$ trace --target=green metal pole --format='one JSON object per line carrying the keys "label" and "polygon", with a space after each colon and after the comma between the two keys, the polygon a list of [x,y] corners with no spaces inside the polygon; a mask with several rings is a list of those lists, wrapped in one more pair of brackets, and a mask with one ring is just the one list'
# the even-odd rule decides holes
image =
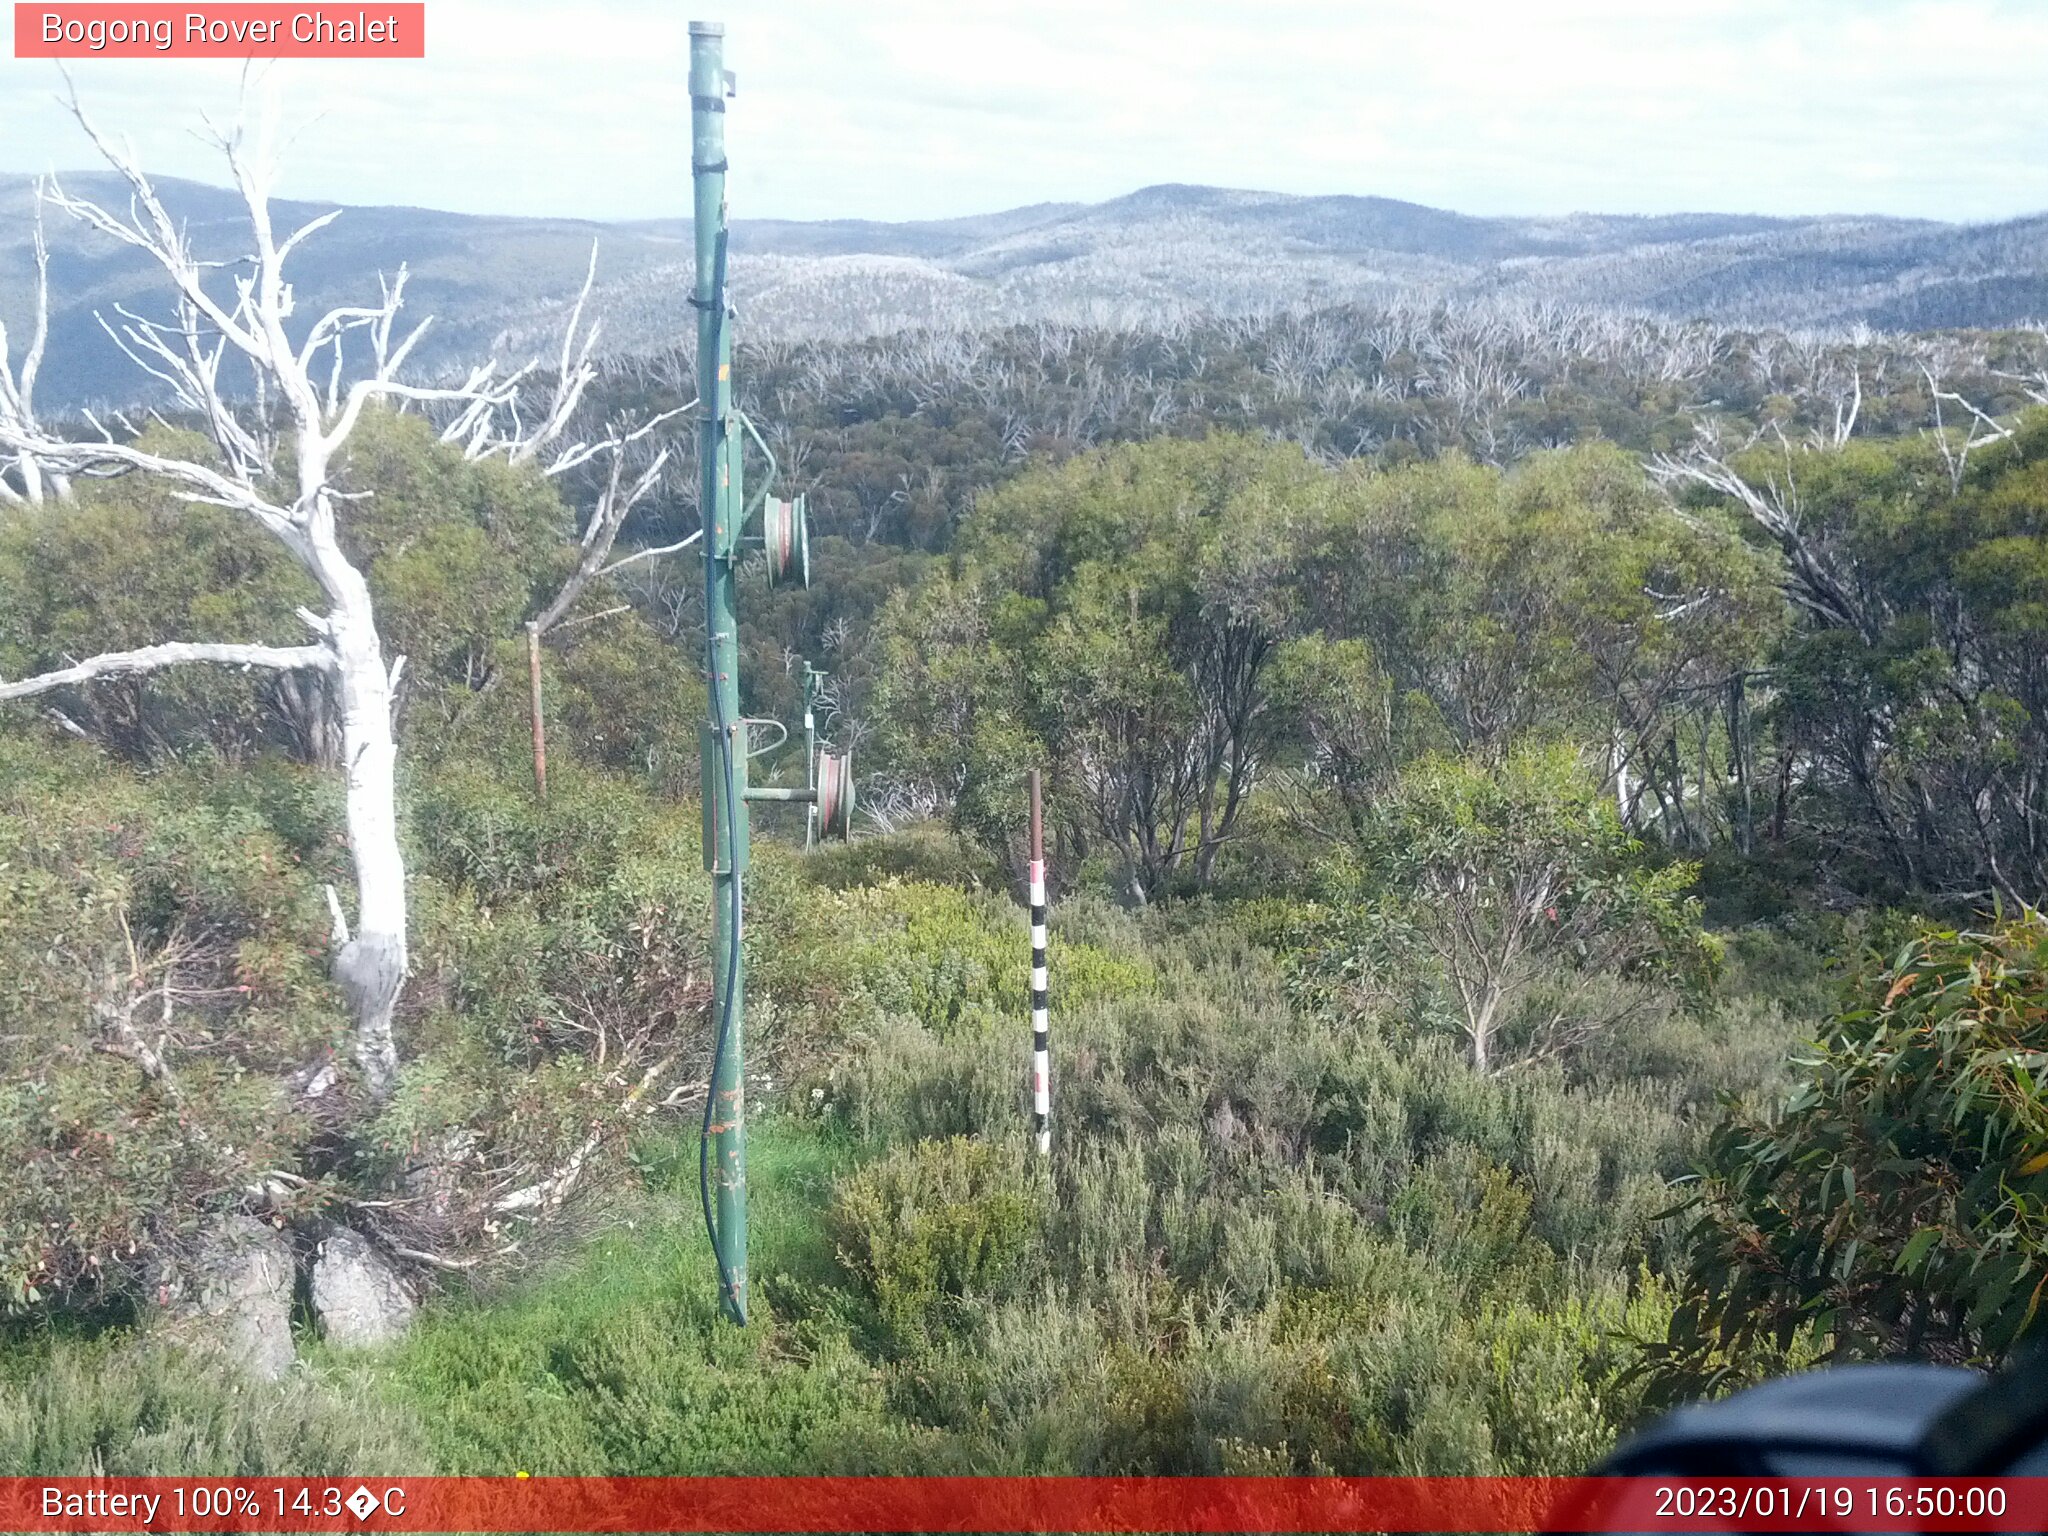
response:
{"label": "green metal pole", "polygon": [[745,792],[745,798],[750,802],[801,803],[814,803],[816,799],[815,788],[779,787],[772,786],[756,787],[749,786]]}
{"label": "green metal pole", "polygon": [[706,590],[708,723],[703,747],[707,867],[713,875],[712,1018],[716,1059],[705,1123],[711,1189],[707,1201],[724,1311],[735,1323],[745,1324],[747,1311],[742,928],[742,889],[749,842],[744,784],[746,741],[739,702],[736,597],[740,514],[731,385],[731,340],[726,291],[725,103],[729,84],[723,65],[723,24],[692,21],[689,26],[695,235],[700,487]]}

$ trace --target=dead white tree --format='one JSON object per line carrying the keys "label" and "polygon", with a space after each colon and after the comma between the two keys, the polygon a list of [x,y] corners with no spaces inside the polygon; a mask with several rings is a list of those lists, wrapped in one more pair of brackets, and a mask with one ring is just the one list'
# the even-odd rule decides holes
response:
{"label": "dead white tree", "polygon": [[[594,444],[565,443],[565,429],[590,378],[591,334],[577,353],[579,298],[551,398],[532,428],[518,416],[524,368],[502,376],[494,363],[477,368],[460,384],[435,388],[404,383],[396,376],[430,323],[424,320],[394,340],[406,275],[381,283],[378,303],[332,309],[293,338],[294,295],[285,264],[301,244],[340,215],[326,212],[280,240],[270,210],[276,112],[267,101],[251,143],[242,124],[213,135],[245,204],[254,250],[232,264],[201,260],[132,155],[99,131],[73,96],[68,104],[84,131],[131,192],[126,217],[51,185],[50,201],[102,235],[145,254],[169,280],[175,299],[171,321],[153,321],[123,310],[101,324],[136,364],[168,389],[181,410],[205,423],[219,453],[219,466],[173,457],[102,430],[98,439],[62,439],[35,422],[17,377],[0,412],[0,464],[55,476],[139,473],[163,480],[180,500],[231,508],[265,529],[317,583],[325,609],[299,611],[313,639],[300,646],[169,644],[93,657],[56,671],[0,684],[0,702],[102,677],[199,662],[322,673],[339,704],[347,836],[356,885],[354,925],[330,888],[335,974],[352,1012],[356,1056],[373,1096],[389,1095],[398,1069],[391,1019],[409,959],[405,871],[396,828],[393,692],[405,658],[386,658],[368,583],[337,538],[337,515],[357,496],[336,483],[336,462],[366,409],[379,402],[436,409],[450,416],[448,432],[471,458],[499,452],[558,475],[608,452],[616,464],[626,447],[677,413]],[[597,573],[626,512],[660,472],[656,467],[623,490],[616,472],[584,535],[586,554],[555,619]],[[221,369],[231,358],[254,379],[254,402],[238,410],[226,392]],[[352,335],[368,341],[368,371],[344,384],[343,344]],[[216,293],[223,269],[230,275],[231,297]]]}
{"label": "dead white tree", "polygon": [[[1942,388],[1941,379],[1935,367],[1922,362],[1920,370],[1929,389],[1934,424],[1931,436],[1944,462],[1950,481],[1952,495],[1959,495],[1967,470],[1968,459],[1975,450],[1990,443],[2010,439],[2013,432],[1958,392]],[[1958,406],[1968,418],[1967,429],[1957,443],[1955,429],[1945,421],[1942,408],[1944,401]]]}
{"label": "dead white tree", "polygon": [[1871,634],[1862,602],[1805,522],[1800,499],[1794,449],[1780,427],[1768,429],[1781,452],[1778,468],[1751,476],[1733,467],[1730,460],[1759,443],[1766,434],[1761,428],[1732,453],[1725,451],[1715,428],[1700,422],[1694,447],[1684,455],[1655,454],[1646,466],[1651,477],[1669,490],[1687,484],[1702,485],[1733,501],[1778,544],[1787,561],[1784,589],[1788,597],[1827,625]]}
{"label": "dead white tree", "polygon": [[634,564],[688,548],[700,536],[694,533],[672,544],[641,550],[613,562],[608,558],[628,516],[660,486],[674,453],[666,445],[630,480],[626,468],[629,454],[664,427],[696,410],[695,398],[636,425],[613,423],[601,437],[584,442],[565,435],[589,387],[600,376],[595,354],[601,326],[581,324],[596,277],[598,246],[594,241],[585,278],[566,324],[552,388],[537,423],[528,428],[521,417],[521,389],[532,370],[531,363],[506,377],[497,388],[472,393],[447,415],[440,440],[460,447],[465,458],[474,461],[502,454],[510,464],[532,464],[550,479],[559,479],[598,460],[609,459],[608,472],[579,534],[580,559],[557,593],[526,626],[538,638],[559,626],[591,583]]}
{"label": "dead white tree", "polygon": [[642,549],[614,561],[608,559],[627,516],[660,485],[672,451],[664,446],[637,476],[627,479],[627,450],[673,419],[694,409],[694,400],[689,405],[662,414],[635,428],[615,430],[594,448],[610,455],[609,472],[580,534],[580,559],[557,593],[528,627],[539,637],[560,626],[590,584],[640,562],[683,550],[699,540],[701,528],[675,543]]}
{"label": "dead white tree", "polygon": [[[32,247],[36,270],[35,309],[29,340],[18,366],[11,361],[10,343],[4,320],[0,320],[0,427],[13,426],[21,432],[35,432],[34,387],[47,344],[49,315],[48,252],[43,223],[46,184],[39,179],[33,190],[34,209]],[[64,476],[49,470],[31,453],[12,449],[0,457],[0,502],[41,504],[47,493],[62,497],[69,489]]]}
{"label": "dead white tree", "polygon": [[1825,440],[1828,447],[1839,449],[1845,445],[1853,435],[1863,402],[1862,375],[1859,355],[1853,353],[1848,361],[1848,378],[1846,387],[1832,377],[1825,391],[1833,410],[1833,424],[1831,432]]}

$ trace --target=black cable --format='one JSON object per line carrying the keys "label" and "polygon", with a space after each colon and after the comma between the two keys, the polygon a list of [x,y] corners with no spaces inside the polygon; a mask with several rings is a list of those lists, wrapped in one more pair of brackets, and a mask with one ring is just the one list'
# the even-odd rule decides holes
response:
{"label": "black cable", "polygon": [[[721,1286],[737,1322],[745,1324],[744,1310],[738,1300],[732,1271],[714,1211],[709,1162],[717,1086],[727,1051],[735,1009],[741,953],[742,878],[739,869],[738,803],[731,744],[715,682],[711,690],[715,732],[719,742],[721,788],[726,805],[728,850],[732,863],[728,916],[729,942],[727,961],[727,982],[721,1006],[700,1141],[700,1198]],[[743,1104],[744,1084],[739,1089]]]}
{"label": "black cable", "polygon": [[[718,1082],[725,1059],[735,1014],[742,950],[741,927],[743,907],[739,825],[740,805],[730,731],[715,670],[716,635],[710,636],[713,665],[707,680],[710,710],[719,753],[721,795],[725,802],[728,853],[731,864],[728,910],[727,980],[715,1034],[713,1059],[700,1138],[700,1199],[722,1291],[737,1322],[744,1326],[745,1316],[715,1213],[711,1189],[710,1152]],[[715,250],[712,304],[719,306],[721,331],[724,323],[723,300],[726,282],[727,231],[720,229]],[[713,623],[712,591],[716,580],[717,513],[709,508],[712,533],[706,549],[706,625]],[[714,368],[719,350],[720,336],[712,336]],[[744,1083],[740,1084],[740,1103],[744,1102]]]}

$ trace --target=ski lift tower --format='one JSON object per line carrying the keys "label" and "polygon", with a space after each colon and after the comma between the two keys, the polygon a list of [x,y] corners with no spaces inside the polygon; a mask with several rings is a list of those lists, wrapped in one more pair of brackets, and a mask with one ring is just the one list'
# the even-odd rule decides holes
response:
{"label": "ski lift tower", "polygon": [[[744,1325],[747,1316],[744,1028],[744,878],[749,859],[749,802],[802,802],[812,807],[819,836],[850,836],[853,800],[849,759],[823,749],[808,730],[805,788],[749,787],[750,721],[740,713],[737,601],[743,545],[764,550],[770,584],[809,583],[808,523],[804,497],[774,499],[775,459],[760,435],[735,406],[732,385],[732,314],[727,291],[727,242],[725,110],[735,82],[723,66],[723,24],[689,23],[695,283],[699,493],[705,572],[707,722],[700,737],[704,860],[713,882],[712,983],[713,1062],[700,1151],[700,1193],[719,1278],[721,1306],[733,1322]],[[745,443],[750,437],[767,464],[762,493],[752,508],[744,496]],[[759,539],[741,537],[756,508],[761,518]]]}

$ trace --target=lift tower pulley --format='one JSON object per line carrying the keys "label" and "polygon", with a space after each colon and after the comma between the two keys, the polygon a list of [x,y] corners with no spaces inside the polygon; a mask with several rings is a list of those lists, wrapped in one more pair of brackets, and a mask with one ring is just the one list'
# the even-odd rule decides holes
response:
{"label": "lift tower pulley", "polygon": [[[712,968],[712,1070],[702,1129],[699,1183],[726,1316],[744,1326],[748,1303],[745,1060],[744,884],[750,845],[749,802],[803,802],[818,835],[850,836],[853,806],[851,755],[832,754],[817,739],[811,714],[817,690],[806,668],[806,774],[803,788],[749,787],[750,730],[740,700],[737,598],[743,547],[758,542],[765,553],[769,585],[810,585],[809,534],[805,496],[775,499],[776,456],[734,401],[732,318],[727,289],[726,104],[735,80],[723,65],[724,27],[716,22],[689,24],[695,279],[690,301],[697,323],[699,497],[705,582],[707,719],[700,741],[704,865],[713,882]],[[758,541],[742,537],[751,510],[744,495],[745,441],[751,437],[768,465],[758,501],[762,529]]]}

